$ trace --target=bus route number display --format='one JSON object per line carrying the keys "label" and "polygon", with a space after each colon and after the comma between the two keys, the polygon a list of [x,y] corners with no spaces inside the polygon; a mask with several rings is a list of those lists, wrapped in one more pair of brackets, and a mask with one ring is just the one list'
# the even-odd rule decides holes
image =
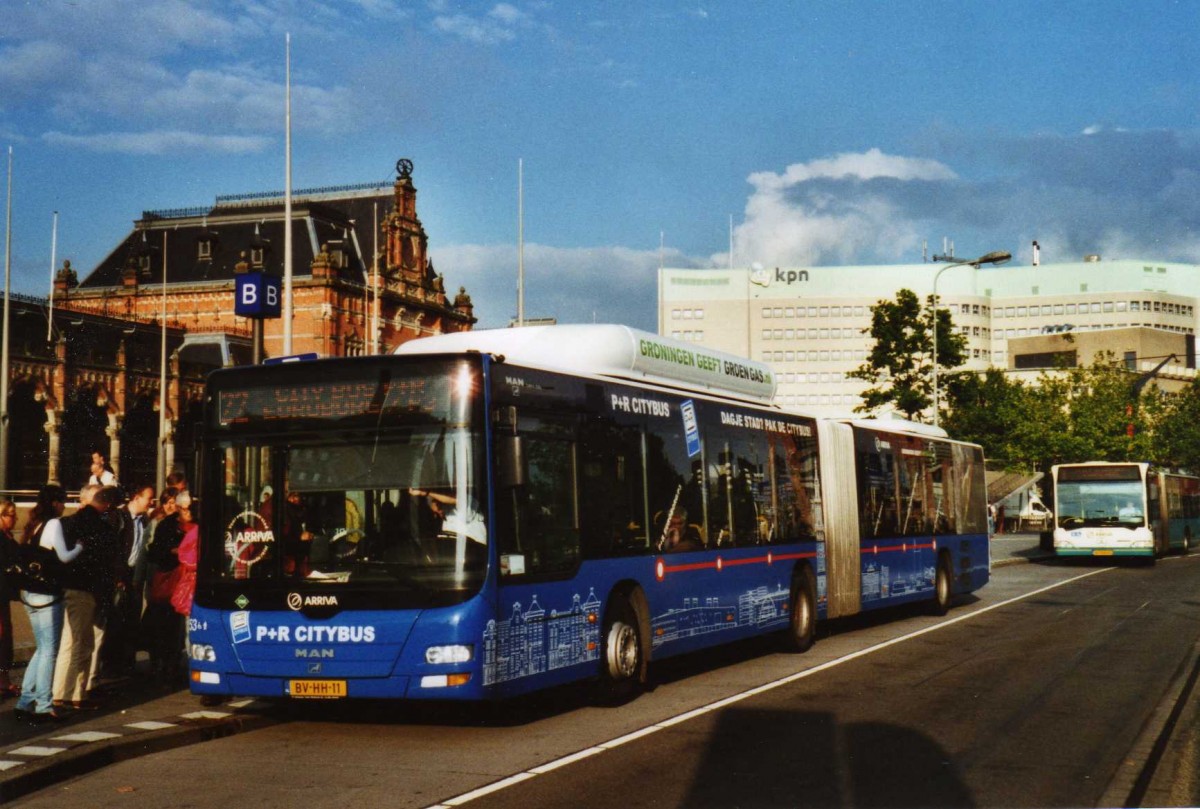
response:
{"label": "bus route number display", "polygon": [[227,425],[262,420],[319,419],[335,419],[382,415],[388,413],[414,413],[434,414],[446,407],[446,386],[431,384],[432,380],[424,378],[404,378],[390,381],[371,380],[321,383],[314,382],[225,390],[218,392],[218,424]]}

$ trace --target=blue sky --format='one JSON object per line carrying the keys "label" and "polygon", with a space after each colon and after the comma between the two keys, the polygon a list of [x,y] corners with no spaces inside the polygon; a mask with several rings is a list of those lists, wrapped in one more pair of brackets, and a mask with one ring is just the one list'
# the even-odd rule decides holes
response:
{"label": "blue sky", "polygon": [[950,238],[962,257],[1004,248],[1026,262],[1036,238],[1046,262],[1075,260],[1084,254],[1200,263],[1200,38],[1200,4],[1192,2],[687,2],[458,2],[230,0],[0,1],[0,145],[13,147],[13,289],[43,295],[49,285],[52,211],[60,212],[58,255],[86,274],[124,236],[143,210],[210,204],[216,195],[283,189],[284,32],[293,35],[293,181],[295,188],[390,180],[397,157],[411,157],[433,261],[451,289],[466,285],[483,326],[505,325],[516,309],[517,160],[524,159],[526,315],[654,327],[655,276],[663,233],[667,266],[726,266],[732,215],[735,263],[783,266],[915,262]]}

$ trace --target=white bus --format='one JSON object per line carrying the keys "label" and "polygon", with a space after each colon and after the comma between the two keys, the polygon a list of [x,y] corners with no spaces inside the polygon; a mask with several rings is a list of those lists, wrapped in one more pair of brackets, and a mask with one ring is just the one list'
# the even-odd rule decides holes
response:
{"label": "white bus", "polygon": [[1152,559],[1173,550],[1188,551],[1200,526],[1200,478],[1157,469],[1146,463],[1087,462],[1052,466],[1056,518],[1053,531],[1054,552],[1059,556],[1125,556]]}

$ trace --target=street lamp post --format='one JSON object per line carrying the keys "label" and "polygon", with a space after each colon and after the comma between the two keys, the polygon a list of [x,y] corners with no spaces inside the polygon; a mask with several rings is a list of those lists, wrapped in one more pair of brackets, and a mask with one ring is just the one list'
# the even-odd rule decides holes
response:
{"label": "street lamp post", "polygon": [[938,371],[938,335],[937,331],[938,317],[938,298],[937,291],[938,281],[944,272],[955,267],[966,266],[971,266],[977,269],[982,265],[987,264],[997,265],[1005,263],[1011,259],[1011,253],[1003,251],[994,251],[973,259],[954,262],[940,268],[934,277],[933,283],[932,306],[933,313],[932,336],[932,382],[933,426],[939,426],[939,394]]}

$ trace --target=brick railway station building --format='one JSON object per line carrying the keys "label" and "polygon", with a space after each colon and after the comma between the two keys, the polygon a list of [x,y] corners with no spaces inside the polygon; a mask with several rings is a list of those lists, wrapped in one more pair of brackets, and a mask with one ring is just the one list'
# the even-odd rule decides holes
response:
{"label": "brick railway station building", "polygon": [[[11,295],[8,488],[33,489],[49,481],[76,488],[86,481],[91,451],[104,448],[123,483],[156,480],[162,333],[167,334],[166,459],[168,468],[189,465],[196,423],[200,420],[204,376],[213,368],[250,362],[252,322],[234,314],[234,284],[237,274],[256,271],[283,276],[285,206],[281,193],[218,197],[213,207],[145,212],[122,242],[81,281],[68,260],[56,274],[52,300]],[[427,254],[427,236],[417,215],[411,163],[401,159],[394,185],[362,185],[294,192],[292,209],[293,275],[292,352],[335,357],[387,352],[416,337],[471,329],[476,321],[470,296],[462,288],[451,298]],[[266,358],[283,354],[283,320],[265,320],[263,347]]]}

